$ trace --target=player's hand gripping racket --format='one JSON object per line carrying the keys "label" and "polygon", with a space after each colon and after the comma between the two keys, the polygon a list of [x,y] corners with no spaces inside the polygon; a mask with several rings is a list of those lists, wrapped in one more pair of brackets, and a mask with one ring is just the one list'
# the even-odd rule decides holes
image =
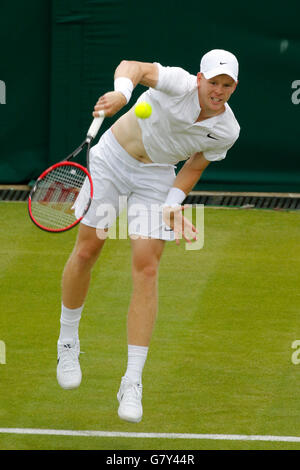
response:
{"label": "player's hand gripping racket", "polygon": [[[93,185],[89,170],[89,154],[92,141],[96,136],[105,117],[104,111],[99,111],[99,116],[94,119],[87,133],[86,139],[64,160],[51,166],[40,175],[30,193],[28,200],[28,209],[31,220],[40,228],[49,232],[62,232],[70,229],[77,225],[83,218],[90,206],[93,195]],[[71,161],[86,147],[86,168],[78,163]]]}

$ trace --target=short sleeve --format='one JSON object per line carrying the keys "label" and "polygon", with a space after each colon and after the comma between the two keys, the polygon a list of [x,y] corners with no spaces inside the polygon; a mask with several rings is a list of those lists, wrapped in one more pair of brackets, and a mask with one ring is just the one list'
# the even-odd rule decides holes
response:
{"label": "short sleeve", "polygon": [[237,139],[236,137],[233,141],[227,143],[229,144],[225,145],[221,146],[223,147],[217,147],[203,151],[203,154],[205,158],[209,161],[213,162],[214,161],[219,161],[224,160],[228,151],[234,144]]}
{"label": "short sleeve", "polygon": [[209,151],[204,151],[203,154],[206,160],[213,162],[214,161],[220,161],[226,158],[227,150],[221,151],[222,150],[215,151],[217,150],[207,150]]}
{"label": "short sleeve", "polygon": [[155,90],[174,96],[179,96],[184,94],[193,88],[196,84],[196,78],[183,69],[179,67],[165,67],[158,63],[154,63],[157,65],[159,74],[158,77],[158,81],[156,85]]}

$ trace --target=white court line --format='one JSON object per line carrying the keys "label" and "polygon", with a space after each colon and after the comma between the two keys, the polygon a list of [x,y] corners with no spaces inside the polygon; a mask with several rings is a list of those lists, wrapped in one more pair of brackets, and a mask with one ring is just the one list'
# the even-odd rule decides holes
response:
{"label": "white court line", "polygon": [[261,435],[249,435],[227,434],[201,434],[179,433],[154,433],[132,432],[97,431],[87,430],[66,430],[44,429],[22,428],[0,428],[0,433],[31,435],[48,435],[71,436],[96,437],[140,438],[145,438],[176,439],[187,439],[210,440],[250,441],[259,441],[282,442],[300,442],[300,437],[296,436],[283,436]]}

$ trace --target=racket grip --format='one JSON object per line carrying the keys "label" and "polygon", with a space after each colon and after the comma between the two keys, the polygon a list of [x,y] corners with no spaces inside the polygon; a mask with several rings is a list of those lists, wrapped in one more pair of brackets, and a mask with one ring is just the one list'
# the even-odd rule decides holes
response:
{"label": "racket grip", "polygon": [[105,115],[104,111],[100,110],[98,114],[99,114],[99,117],[94,118],[94,119],[87,133],[87,136],[88,140],[94,139],[96,136],[101,126],[104,119]]}

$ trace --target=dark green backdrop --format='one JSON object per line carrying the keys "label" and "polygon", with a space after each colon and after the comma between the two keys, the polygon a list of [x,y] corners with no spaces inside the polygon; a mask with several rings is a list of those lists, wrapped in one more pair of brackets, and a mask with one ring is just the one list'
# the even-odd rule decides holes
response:
{"label": "dark green backdrop", "polygon": [[[0,79],[6,83],[6,104],[0,105],[0,183],[25,183],[36,177],[49,164],[59,160],[81,141],[90,123],[92,109],[99,95],[113,88],[113,71],[123,58],[180,66],[196,74],[201,56],[212,48],[226,48],[238,56],[240,64],[240,79],[238,88],[230,103],[241,126],[240,138],[224,161],[210,165],[197,189],[279,191],[300,192],[299,118],[300,106],[293,97],[292,83],[300,79],[300,53],[299,2],[243,2],[234,0],[208,2],[188,1],[78,0],[31,0],[15,2],[0,0],[0,37],[1,56]],[[131,102],[143,91],[138,85]],[[104,123],[104,129],[116,119],[118,115]]]}

